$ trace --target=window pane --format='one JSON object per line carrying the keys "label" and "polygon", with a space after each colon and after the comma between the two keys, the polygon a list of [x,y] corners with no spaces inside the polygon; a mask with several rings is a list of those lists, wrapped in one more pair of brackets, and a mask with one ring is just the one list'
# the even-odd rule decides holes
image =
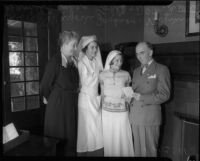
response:
{"label": "window pane", "polygon": [[25,94],[24,89],[24,83],[11,83],[11,97],[20,96],[24,96],[24,92]]}
{"label": "window pane", "polygon": [[37,67],[27,67],[26,70],[26,80],[39,80],[39,68]]}
{"label": "window pane", "polygon": [[25,50],[28,51],[38,51],[38,43],[37,45],[38,41],[37,43],[37,38],[25,38]]}
{"label": "window pane", "polygon": [[9,52],[9,65],[12,66],[23,66],[24,65],[24,61],[23,54],[22,52]]}
{"label": "window pane", "polygon": [[10,80],[11,82],[18,81],[24,81],[24,68],[10,68]]}
{"label": "window pane", "polygon": [[28,96],[27,98],[26,96],[27,109],[34,109],[39,108],[39,96]]}
{"label": "window pane", "polygon": [[21,111],[25,110],[25,98],[23,97],[19,97],[21,98],[11,98],[11,110],[12,112]]}
{"label": "window pane", "polygon": [[26,94],[28,95],[32,95],[39,94],[39,82],[27,82],[26,85]]}
{"label": "window pane", "polygon": [[28,53],[28,51],[25,55],[25,62],[26,66],[38,66],[38,53]]}
{"label": "window pane", "polygon": [[36,23],[34,23],[24,22],[24,34],[27,36],[37,36],[37,27]]}
{"label": "window pane", "polygon": [[8,26],[8,34],[11,35],[21,35],[22,31],[22,25],[21,21],[12,20],[8,20],[7,22]]}
{"label": "window pane", "polygon": [[9,41],[8,39],[9,50],[12,51],[22,51],[23,49],[23,42],[21,37],[15,37],[11,36],[13,37],[10,36],[8,37]]}

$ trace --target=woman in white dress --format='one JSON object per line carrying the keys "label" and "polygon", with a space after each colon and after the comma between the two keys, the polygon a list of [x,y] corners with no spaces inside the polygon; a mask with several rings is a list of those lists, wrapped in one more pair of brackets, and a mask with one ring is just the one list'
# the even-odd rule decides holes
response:
{"label": "woman in white dress", "polygon": [[103,69],[102,61],[100,52],[99,47],[97,43],[97,39],[95,35],[90,36],[83,36],[80,41],[78,47],[80,51],[79,56],[78,68],[80,77],[80,87],[81,85],[78,101],[78,131],[77,146],[77,150],[78,156],[103,156],[103,148],[102,125],[101,115],[100,102],[98,96],[99,74]]}
{"label": "woman in white dress", "polygon": [[122,56],[120,51],[114,50],[109,53],[109,54],[106,60],[104,71],[100,74],[100,78],[102,97],[102,123],[103,129],[104,151],[104,156],[117,157],[129,157],[134,156],[133,144],[131,126],[129,120],[129,111],[128,102],[122,89],[130,84],[131,78],[128,72],[120,69],[123,61]]}

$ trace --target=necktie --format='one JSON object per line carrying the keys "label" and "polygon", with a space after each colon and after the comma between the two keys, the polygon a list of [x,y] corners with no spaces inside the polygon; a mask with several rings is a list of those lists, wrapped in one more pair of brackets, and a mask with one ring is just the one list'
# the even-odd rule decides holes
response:
{"label": "necktie", "polygon": [[147,65],[144,65],[142,68],[142,73],[143,75],[146,70],[147,68]]}

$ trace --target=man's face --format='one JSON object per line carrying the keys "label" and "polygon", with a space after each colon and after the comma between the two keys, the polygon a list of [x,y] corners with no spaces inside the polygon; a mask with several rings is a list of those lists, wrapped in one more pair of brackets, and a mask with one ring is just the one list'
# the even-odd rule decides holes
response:
{"label": "man's face", "polygon": [[148,46],[144,43],[140,43],[142,44],[138,44],[136,47],[136,56],[138,60],[139,60],[142,65],[148,64],[148,62],[152,59],[152,55],[153,51],[147,47]]}

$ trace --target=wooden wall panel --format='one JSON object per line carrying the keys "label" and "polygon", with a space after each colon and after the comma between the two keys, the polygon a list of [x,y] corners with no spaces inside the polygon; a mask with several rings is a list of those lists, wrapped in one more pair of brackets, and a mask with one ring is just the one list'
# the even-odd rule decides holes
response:
{"label": "wooden wall panel", "polygon": [[154,56],[155,60],[168,66],[171,72],[172,76],[175,80],[190,81],[199,81],[199,50],[199,43],[198,41],[195,41],[191,42],[184,42],[172,43],[156,44],[155,47]]}
{"label": "wooden wall panel", "polygon": [[199,53],[199,42],[195,41],[196,42],[183,42],[175,43],[159,44],[155,45],[154,58],[159,62],[168,66],[170,70],[172,78],[172,92],[170,100],[163,106],[163,114],[164,122],[163,127],[162,125],[163,130],[161,134],[161,144],[159,150],[161,156],[164,156],[176,161],[182,161],[182,147],[183,143],[181,138],[183,134],[182,131],[182,120],[175,115],[176,112],[188,115],[192,118],[199,118]]}

